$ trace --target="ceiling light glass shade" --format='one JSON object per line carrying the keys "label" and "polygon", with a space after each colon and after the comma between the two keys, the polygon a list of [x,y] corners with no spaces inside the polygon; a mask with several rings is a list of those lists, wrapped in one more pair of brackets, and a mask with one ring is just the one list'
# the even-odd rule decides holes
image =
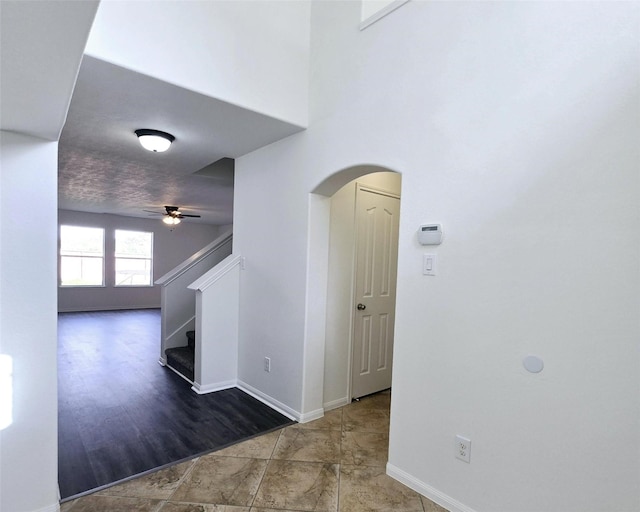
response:
{"label": "ceiling light glass shade", "polygon": [[168,133],[156,130],[148,129],[140,129],[135,131],[139,141],[143,148],[149,151],[156,152],[163,152],[168,150],[175,138],[174,136]]}
{"label": "ceiling light glass shade", "polygon": [[176,225],[180,223],[181,221],[180,219],[176,217],[166,216],[163,218],[163,222],[166,224],[171,225]]}

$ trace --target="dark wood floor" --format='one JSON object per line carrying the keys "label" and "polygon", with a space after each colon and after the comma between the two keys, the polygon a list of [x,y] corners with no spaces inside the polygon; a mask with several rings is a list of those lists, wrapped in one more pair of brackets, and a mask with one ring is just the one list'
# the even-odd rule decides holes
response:
{"label": "dark wood floor", "polygon": [[190,389],[190,384],[158,364],[160,337],[160,314],[158,309],[114,312],[64,313],[59,315],[59,484],[63,500],[151,470],[215,450],[291,423],[288,419],[238,389],[231,389],[199,396]]}

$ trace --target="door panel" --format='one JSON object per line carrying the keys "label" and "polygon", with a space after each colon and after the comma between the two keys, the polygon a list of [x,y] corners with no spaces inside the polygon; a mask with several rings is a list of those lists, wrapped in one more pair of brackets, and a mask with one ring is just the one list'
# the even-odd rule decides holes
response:
{"label": "door panel", "polygon": [[354,338],[352,365],[352,397],[356,398],[391,387],[391,379],[395,309],[395,290],[396,286],[399,207],[399,199],[385,194],[358,188],[356,203],[356,273],[354,315]]}

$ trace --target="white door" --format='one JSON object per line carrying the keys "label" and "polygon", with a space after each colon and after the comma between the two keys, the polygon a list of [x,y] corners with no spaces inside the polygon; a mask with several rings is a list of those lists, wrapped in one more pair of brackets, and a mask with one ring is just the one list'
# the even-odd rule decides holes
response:
{"label": "white door", "polygon": [[393,343],[395,312],[395,302],[399,213],[400,199],[395,196],[358,187],[356,201],[356,274],[354,312],[354,328],[352,362],[352,398],[356,398],[391,387]]}

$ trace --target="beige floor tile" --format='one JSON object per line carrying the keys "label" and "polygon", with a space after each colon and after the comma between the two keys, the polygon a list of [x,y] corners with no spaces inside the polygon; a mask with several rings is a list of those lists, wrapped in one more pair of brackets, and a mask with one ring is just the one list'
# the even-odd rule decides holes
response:
{"label": "beige floor tile", "polygon": [[76,500],[71,500],[73,501],[65,501],[64,503],[60,503],[60,512],[70,512],[71,508],[75,504]]}
{"label": "beige floor tile", "polygon": [[182,503],[166,502],[159,512],[248,512],[251,510],[247,507],[240,507],[223,505],[188,503]]}
{"label": "beige floor tile", "polygon": [[374,466],[385,466],[388,458],[388,448],[389,440],[388,435],[384,433],[368,432],[342,432],[341,457],[341,463],[351,465]]}
{"label": "beige floor tile", "polygon": [[168,499],[178,486],[180,480],[193,465],[195,461],[188,461],[153,473],[127,481],[121,484],[115,485],[97,493],[97,495],[114,496],[163,499]]}
{"label": "beige floor tile", "polygon": [[425,512],[448,512],[448,510],[437,504],[433,502],[427,498],[423,496],[421,496],[422,503],[424,508]]}
{"label": "beige floor tile", "polygon": [[60,504],[60,512],[70,512],[71,508],[75,503],[76,500],[72,500],[74,501],[70,501],[63,503]]}
{"label": "beige floor tile", "polygon": [[380,408],[390,410],[391,396],[390,390],[385,391],[364,397],[358,401],[351,403],[347,407],[355,406],[363,408]]}
{"label": "beige floor tile", "polygon": [[403,485],[387,476],[383,467],[361,467],[344,465],[341,467],[339,500],[340,504],[340,512],[423,512],[420,495]]}
{"label": "beige floor tile", "polygon": [[321,419],[276,431],[187,462],[132,480],[97,493],[61,505],[61,512],[326,512],[356,512],[447,512],[446,510],[387,476],[384,469],[387,461],[390,393],[384,392],[329,412]]}
{"label": "beige floor tile", "polygon": [[325,430],[315,430],[303,429],[296,427],[288,427],[282,433],[278,441],[272,457],[273,459],[284,460],[291,460],[313,462],[325,462],[338,463],[340,460],[340,450],[341,434],[339,431]]}
{"label": "beige floor tile", "polygon": [[250,506],[252,502],[266,468],[268,461],[259,459],[224,457],[213,455],[207,455],[199,459],[191,471],[181,483],[171,498],[172,502],[182,502],[203,503],[223,505]]}
{"label": "beige floor tile", "polygon": [[341,430],[342,426],[342,408],[327,411],[322,418],[306,423],[302,423],[295,426],[299,428],[322,430]]}
{"label": "beige floor tile", "polygon": [[283,510],[285,509],[276,509],[260,508],[252,507],[249,512],[305,512],[307,511],[289,509]]}
{"label": "beige floor tile", "polygon": [[389,433],[389,428],[390,415],[389,410],[382,408],[374,408],[363,406],[362,402],[358,404],[352,404],[344,407],[343,414],[343,431],[349,431]]}
{"label": "beige floor tile", "polygon": [[272,460],[268,467],[253,504],[254,509],[269,509],[310,512],[336,512],[338,499],[338,480],[339,466],[336,464]]}
{"label": "beige floor tile", "polygon": [[271,456],[282,430],[278,430],[268,434],[262,435],[241,443],[236,444],[222,450],[215,452],[215,455],[220,456],[243,457],[261,459],[269,459]]}
{"label": "beige floor tile", "polygon": [[157,500],[111,496],[89,495],[76,500],[71,508],[71,512],[157,512],[162,502],[161,500]]}

